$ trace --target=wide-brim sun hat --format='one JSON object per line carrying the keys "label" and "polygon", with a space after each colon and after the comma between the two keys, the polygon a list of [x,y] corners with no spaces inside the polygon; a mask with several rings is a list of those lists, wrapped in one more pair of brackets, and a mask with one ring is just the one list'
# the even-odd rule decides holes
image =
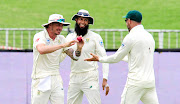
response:
{"label": "wide-brim sun hat", "polygon": [[57,22],[63,24],[63,26],[67,26],[71,24],[67,22],[65,22],[65,18],[64,20],[63,15],[57,14],[53,14],[49,16],[49,18],[48,23],[41,25],[44,27],[50,24],[50,23]]}
{"label": "wide-brim sun hat", "polygon": [[88,11],[83,9],[82,9],[78,11],[78,13],[73,16],[72,19],[73,20],[75,21],[76,18],[80,16],[82,17],[89,18],[89,22],[90,20],[89,24],[93,24],[94,22],[94,21],[93,17],[91,17]]}

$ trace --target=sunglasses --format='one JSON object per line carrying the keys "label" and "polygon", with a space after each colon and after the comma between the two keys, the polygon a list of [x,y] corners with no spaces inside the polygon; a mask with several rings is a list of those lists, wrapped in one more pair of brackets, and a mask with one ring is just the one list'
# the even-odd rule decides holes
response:
{"label": "sunglasses", "polygon": [[76,14],[86,16],[91,16],[87,13],[79,12]]}
{"label": "sunglasses", "polygon": [[125,20],[125,23],[128,19],[127,17]]}
{"label": "sunglasses", "polygon": [[65,21],[64,17],[63,19],[58,19],[55,21],[60,22],[65,22]]}

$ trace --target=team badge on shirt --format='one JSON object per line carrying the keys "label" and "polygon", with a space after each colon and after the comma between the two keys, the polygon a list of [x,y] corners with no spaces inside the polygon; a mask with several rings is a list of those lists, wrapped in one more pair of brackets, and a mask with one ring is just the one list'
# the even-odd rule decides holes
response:
{"label": "team badge on shirt", "polygon": [[40,38],[37,38],[35,42],[38,42]]}
{"label": "team badge on shirt", "polygon": [[99,42],[100,46],[104,47],[103,41],[101,39]]}
{"label": "team badge on shirt", "polygon": [[123,42],[121,45],[122,48],[125,46]]}
{"label": "team badge on shirt", "polygon": [[59,45],[61,42],[59,39],[58,41]]}
{"label": "team badge on shirt", "polygon": [[86,42],[88,43],[89,42],[89,38],[86,38]]}
{"label": "team badge on shirt", "polygon": [[47,45],[51,44],[50,43],[50,39],[47,39]]}
{"label": "team badge on shirt", "polygon": [[37,95],[40,95],[40,91],[38,89]]}

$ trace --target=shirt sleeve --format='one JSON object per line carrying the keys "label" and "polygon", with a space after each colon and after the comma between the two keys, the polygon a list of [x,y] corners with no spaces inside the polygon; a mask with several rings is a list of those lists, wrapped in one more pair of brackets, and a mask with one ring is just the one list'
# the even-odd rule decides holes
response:
{"label": "shirt sleeve", "polygon": [[109,56],[101,57],[99,58],[99,62],[104,63],[116,63],[122,60],[123,58],[127,61],[129,59],[125,59],[126,57],[124,56],[128,55],[128,54],[130,51],[132,47],[132,43],[133,44],[131,39],[127,36],[126,36],[123,41],[122,44],[118,50],[115,54]]}
{"label": "shirt sleeve", "polygon": [[37,45],[41,43],[46,44],[46,40],[43,36],[42,38],[42,34],[35,34],[33,41],[33,46],[35,49]]}
{"label": "shirt sleeve", "polygon": [[127,62],[128,62],[128,55],[127,55],[121,60]]}
{"label": "shirt sleeve", "polygon": [[[96,43],[96,51],[95,51],[97,55],[101,57],[106,56],[107,56],[106,53],[103,43],[103,41],[101,37],[100,36],[99,34],[98,37],[95,39]],[[102,63],[102,64],[103,78],[108,79],[109,69],[109,64],[107,63]]]}

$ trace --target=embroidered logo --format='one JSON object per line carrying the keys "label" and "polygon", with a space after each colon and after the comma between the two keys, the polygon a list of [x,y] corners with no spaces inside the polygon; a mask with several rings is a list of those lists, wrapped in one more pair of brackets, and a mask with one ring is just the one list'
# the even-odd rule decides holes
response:
{"label": "embroidered logo", "polygon": [[58,41],[59,45],[61,42],[59,39]]}
{"label": "embroidered logo", "polygon": [[40,91],[38,89],[37,95],[40,95]]}
{"label": "embroidered logo", "polygon": [[51,44],[50,43],[50,39],[47,39],[47,45]]}
{"label": "embroidered logo", "polygon": [[40,38],[36,39],[35,43],[36,42],[38,42]]}
{"label": "embroidered logo", "polygon": [[124,47],[125,45],[124,46],[123,42],[121,46]]}
{"label": "embroidered logo", "polygon": [[89,38],[86,38],[86,42],[88,43],[89,42]]}
{"label": "embroidered logo", "polygon": [[103,40],[99,41],[100,46],[104,47],[103,41],[101,41]]}

